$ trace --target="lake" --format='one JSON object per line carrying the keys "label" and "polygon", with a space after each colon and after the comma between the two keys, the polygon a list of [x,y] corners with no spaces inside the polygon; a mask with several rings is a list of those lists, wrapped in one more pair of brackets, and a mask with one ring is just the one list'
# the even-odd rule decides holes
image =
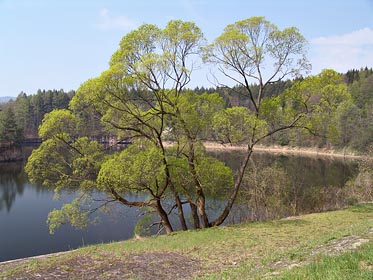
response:
{"label": "lake", "polygon": [[[112,241],[125,240],[133,237],[135,225],[140,218],[138,210],[131,208],[119,207],[112,213],[98,213],[101,222],[90,226],[85,230],[77,230],[68,225],[64,225],[55,231],[55,235],[50,235],[46,222],[48,213],[55,208],[60,208],[64,201],[70,201],[74,194],[63,194],[60,201],[53,200],[54,193],[46,188],[32,184],[28,181],[23,169],[24,163],[0,163],[0,262],[8,260],[68,250],[91,244],[104,243]],[[344,198],[339,194],[345,183],[357,173],[357,162],[325,158],[318,158],[291,156],[278,156],[259,153],[254,156],[255,168],[261,170],[270,165],[276,171],[270,171],[275,177],[276,186],[285,173],[286,194],[282,188],[277,197],[272,193],[272,189],[267,189],[270,199],[253,195],[252,191],[253,187],[245,189],[227,223],[232,223],[273,218],[273,212],[284,216],[338,208],[344,206]],[[234,169],[238,167],[239,159],[243,155],[239,152],[219,152],[211,153],[224,161]],[[219,208],[225,202],[215,197],[209,199],[210,212]],[[266,204],[264,209],[262,205],[254,207],[254,200],[260,204]]]}

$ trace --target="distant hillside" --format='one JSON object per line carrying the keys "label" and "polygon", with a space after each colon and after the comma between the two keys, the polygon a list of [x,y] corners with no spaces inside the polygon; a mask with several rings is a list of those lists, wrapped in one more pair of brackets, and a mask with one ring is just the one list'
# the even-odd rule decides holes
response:
{"label": "distant hillside", "polygon": [[0,103],[7,103],[9,100],[14,99],[15,99],[15,97],[5,96],[4,97],[0,97]]}

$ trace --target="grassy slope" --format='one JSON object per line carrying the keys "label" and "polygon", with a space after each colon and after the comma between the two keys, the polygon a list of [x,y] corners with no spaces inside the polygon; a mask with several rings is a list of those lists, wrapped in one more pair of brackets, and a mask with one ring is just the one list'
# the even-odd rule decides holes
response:
{"label": "grassy slope", "polygon": [[321,279],[328,280],[349,280],[354,279],[365,280],[363,279],[369,280],[373,279],[373,242],[371,241],[367,244],[365,244],[356,250],[347,252],[338,256],[322,256],[321,258],[310,264],[284,272],[279,278],[284,280],[297,279],[302,279],[317,280]]}
{"label": "grassy slope", "polygon": [[[307,215],[268,222],[241,225],[186,232],[177,232],[170,236],[153,237],[140,240],[131,240],[115,243],[92,246],[80,249],[62,256],[43,259],[9,268],[0,266],[0,278],[19,275],[32,265],[32,271],[40,273],[47,267],[57,266],[67,258],[79,258],[79,256],[99,256],[109,252],[115,258],[128,260],[134,254],[161,252],[175,252],[192,259],[202,260],[202,266],[199,270],[199,277],[206,279],[260,279],[286,275],[287,279],[308,279],[303,276],[299,276],[283,273],[289,270],[288,265],[313,262],[321,259],[319,254],[312,253],[313,248],[319,247],[347,236],[355,235],[371,241],[367,248],[372,249],[373,233],[373,204],[369,205],[357,206],[343,210]],[[371,270],[372,258],[371,252],[367,260],[362,257],[357,261],[360,263],[365,261],[365,270]],[[314,273],[312,267],[306,272],[301,271],[298,273]],[[299,270],[299,268],[290,270],[291,272]],[[320,277],[315,279],[325,279]]]}

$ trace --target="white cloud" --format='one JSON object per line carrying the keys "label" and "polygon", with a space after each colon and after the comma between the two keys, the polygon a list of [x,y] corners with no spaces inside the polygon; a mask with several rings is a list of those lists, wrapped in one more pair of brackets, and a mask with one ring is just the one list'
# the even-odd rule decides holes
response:
{"label": "white cloud", "polygon": [[102,30],[108,30],[117,29],[128,30],[132,29],[136,27],[136,22],[132,20],[125,16],[113,16],[111,15],[109,10],[105,8],[100,11],[100,16],[99,21],[97,25],[98,28]]}
{"label": "white cloud", "polygon": [[350,69],[363,67],[367,66],[372,68],[373,62],[373,29],[365,28],[350,33],[337,36],[321,37],[311,40],[311,51],[310,58],[313,68],[313,74],[319,73],[322,69],[331,68],[341,72],[345,72]]}

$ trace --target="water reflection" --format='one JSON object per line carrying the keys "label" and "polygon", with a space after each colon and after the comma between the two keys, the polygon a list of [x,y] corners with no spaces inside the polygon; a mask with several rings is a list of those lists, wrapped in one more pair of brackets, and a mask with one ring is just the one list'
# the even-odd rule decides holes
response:
{"label": "water reflection", "polygon": [[[340,194],[347,181],[357,174],[357,163],[354,161],[349,161],[326,158],[319,158],[292,156],[279,156],[262,153],[253,154],[253,161],[247,172],[247,177],[253,176],[253,168],[261,170],[267,167],[276,167],[282,169],[285,173],[288,181],[281,187],[286,190],[288,203],[293,209],[290,214],[295,214],[325,210],[331,208],[341,207],[341,201],[336,202],[336,196]],[[26,185],[37,193],[50,191],[44,187],[28,183],[27,175],[24,173],[23,168],[24,163],[17,162],[13,163],[4,163],[0,164],[0,211],[5,209],[7,212],[11,211],[12,205],[16,200],[16,197],[22,195]],[[234,170],[238,170],[240,162],[243,157],[242,152],[238,151],[220,152],[211,152],[209,153],[223,161]],[[224,192],[217,192],[215,197],[210,198],[210,203],[211,212],[216,211],[221,207],[222,203],[218,203],[223,197]],[[242,189],[245,193],[250,186],[247,186]]]}
{"label": "water reflection", "polygon": [[5,164],[0,164],[0,211],[5,208],[9,212],[15,200],[17,195],[22,195],[26,181],[25,176],[22,176],[22,165],[15,163],[9,163]]}
{"label": "water reflection", "polygon": [[12,207],[12,206],[15,201],[17,196],[21,196],[24,192],[26,184],[27,185],[32,188],[33,188],[36,193],[44,192],[48,192],[48,190],[40,186],[35,185],[31,184],[27,184],[28,182],[27,176],[23,170],[23,163],[17,162],[12,162],[10,163],[1,163],[0,166],[0,212],[4,209],[9,213]]}
{"label": "water reflection", "polygon": [[[229,222],[233,223],[251,221],[257,221],[307,213],[324,211],[334,209],[338,209],[346,205],[348,198],[348,192],[345,187],[347,182],[356,176],[358,172],[358,165],[356,161],[326,158],[290,156],[276,156],[263,153],[256,153],[249,165],[241,191],[239,196],[238,201],[229,217]],[[225,161],[232,167],[237,169],[242,156],[241,152],[236,152],[232,154],[222,153],[214,155]]]}

